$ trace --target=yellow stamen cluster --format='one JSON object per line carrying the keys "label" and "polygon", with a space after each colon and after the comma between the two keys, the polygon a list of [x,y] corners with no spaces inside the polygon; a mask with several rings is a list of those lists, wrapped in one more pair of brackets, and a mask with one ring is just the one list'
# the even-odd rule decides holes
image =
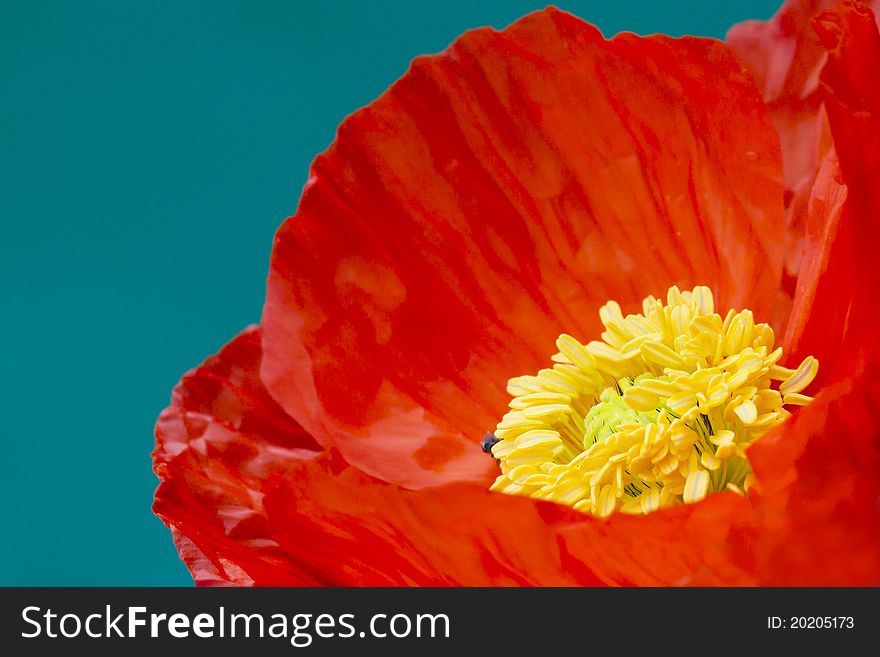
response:
{"label": "yellow stamen cluster", "polygon": [[624,316],[614,300],[601,307],[602,339],[585,345],[565,333],[558,338],[553,367],[509,380],[510,410],[497,426],[492,451],[502,470],[491,490],[552,500],[604,518],[613,512],[646,513],[681,502],[695,503],[711,492],[728,489],[745,495],[753,479],[744,448],[791,415],[783,406],[803,406],[813,399],[801,393],[816,376],[819,361],[808,356],[795,371],[778,365],[783,349],[774,347],[774,331],[766,324],[756,324],[751,310],[729,311],[724,319],[715,313],[713,295],[706,286],[682,292],[675,286],[668,291],[666,304],[651,296],[643,301],[643,313]]}

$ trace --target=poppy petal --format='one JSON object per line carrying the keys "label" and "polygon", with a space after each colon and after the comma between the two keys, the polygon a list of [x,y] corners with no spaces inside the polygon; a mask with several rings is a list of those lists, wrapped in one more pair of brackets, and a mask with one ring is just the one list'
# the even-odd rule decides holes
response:
{"label": "poppy petal", "polygon": [[789,300],[793,296],[802,253],[806,206],[818,166],[831,143],[822,105],[818,76],[827,55],[811,26],[811,20],[834,0],[787,0],[770,21],[751,20],[732,26],[727,35],[727,41],[753,75],[763,94],[778,134],[782,150],[784,178],[786,192],[785,273],[783,285]]}
{"label": "poppy petal", "polygon": [[760,316],[769,316],[781,274],[783,217],[780,158],[775,135],[754,84],[724,44],[712,40],[621,35],[607,42],[593,26],[550,8],[524,18],[500,33],[485,28],[466,34],[441,55],[417,59],[408,73],[377,101],[345,120],[333,146],[315,161],[296,216],[287,220],[275,238],[263,319],[263,378],[274,399],[324,446],[337,448],[348,462],[382,479],[414,489],[459,480],[488,484],[496,468],[477,446],[507,408],[507,378],[545,367],[562,331],[587,339],[599,334],[598,307],[612,297],[633,312],[646,294],[660,294],[671,285],[712,285],[722,305],[750,307]]}
{"label": "poppy petal", "polygon": [[791,322],[785,342],[794,359],[811,353],[827,364],[820,376],[825,383],[856,375],[865,368],[868,356],[874,348],[876,328],[880,323],[880,306],[877,292],[880,287],[880,270],[876,262],[876,245],[880,239],[880,109],[880,37],[871,11],[858,3],[846,2],[823,14],[816,20],[816,28],[830,54],[822,79],[825,100],[835,144],[835,153],[830,154],[814,187],[804,257],[805,269],[799,281]]}
{"label": "poppy petal", "polygon": [[759,523],[732,529],[730,539],[730,558],[752,572],[758,582],[772,585],[861,586],[880,584],[880,510],[880,424],[876,410],[880,405],[880,381],[876,374],[880,360],[875,354],[870,371],[856,379],[841,381],[827,388],[786,426],[767,435],[750,448],[749,457],[759,481],[750,493],[755,500]]}
{"label": "poppy petal", "polygon": [[265,500],[271,531],[291,561],[298,562],[325,585],[368,586],[481,586],[536,585],[554,586],[599,583],[595,577],[576,580],[563,570],[557,540],[544,514],[557,520],[579,516],[577,512],[530,499],[493,493],[478,485],[457,483],[437,488],[411,491],[380,481],[348,465],[337,453],[328,453],[316,459],[295,464],[283,481],[267,493]]}
{"label": "poppy petal", "polygon": [[[834,4],[834,0],[787,0],[769,21],[749,21],[733,26],[728,32],[727,41],[753,75],[763,94],[781,143],[786,194],[785,265],[776,311],[773,317],[775,326],[784,330],[801,271],[805,240],[809,240],[807,221],[812,189],[822,162],[831,147],[832,142],[818,77],[828,57],[812,25],[812,21],[821,13]],[[864,3],[880,7],[880,0]]]}
{"label": "poppy petal", "polygon": [[733,493],[724,492],[711,495],[695,505],[683,505],[654,512],[644,516],[634,516],[618,513],[603,521],[588,517],[579,522],[559,526],[556,530],[564,546],[565,564],[574,577],[598,577],[605,585],[628,586],[748,586],[756,583],[750,571],[731,559],[728,547],[729,537],[738,523],[748,522],[752,517],[752,509],[746,499]]}
{"label": "poppy petal", "polygon": [[289,564],[268,533],[262,502],[264,482],[288,468],[290,463],[316,456],[320,447],[276,405],[259,383],[260,346],[259,331],[253,328],[246,330],[205,363],[183,377],[172,395],[172,405],[161,414],[156,427],[154,469],[161,482],[155,494],[154,511],[172,530],[179,552],[198,585],[235,584],[313,584],[310,574]]}

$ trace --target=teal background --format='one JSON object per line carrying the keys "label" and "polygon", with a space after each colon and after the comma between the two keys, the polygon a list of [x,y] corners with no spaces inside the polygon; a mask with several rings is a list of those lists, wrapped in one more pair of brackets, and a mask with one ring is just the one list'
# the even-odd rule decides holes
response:
{"label": "teal background", "polygon": [[[0,434],[3,438],[0,585],[188,585],[192,581],[173,548],[169,533],[149,509],[156,480],[151,470],[152,426],[177,379],[246,325],[259,320],[273,231],[294,209],[312,157],[329,145],[340,119],[380,94],[418,54],[439,51],[465,29],[488,24],[500,28],[544,3],[524,0],[462,0],[435,2],[124,1],[38,2],[1,0],[0,5],[0,359]],[[641,0],[595,2],[562,0],[558,5],[598,25],[607,36],[622,30],[722,37],[730,25],[746,18],[769,18],[777,1],[681,2]]]}

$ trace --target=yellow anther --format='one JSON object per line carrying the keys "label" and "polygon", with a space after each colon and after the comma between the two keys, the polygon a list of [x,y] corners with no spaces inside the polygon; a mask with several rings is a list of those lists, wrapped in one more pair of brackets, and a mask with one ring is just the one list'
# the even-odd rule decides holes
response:
{"label": "yellow anther", "polygon": [[714,299],[711,290],[705,286],[696,286],[693,291],[693,298],[698,310],[700,314],[706,316],[714,314]]}
{"label": "yellow anther", "polygon": [[790,393],[799,393],[809,385],[815,377],[818,371],[819,364],[817,360],[811,356],[807,356],[794,373],[782,382],[779,387],[779,391],[782,395],[786,395]]}
{"label": "yellow anther", "polygon": [[548,447],[555,447],[561,444],[559,433],[554,431],[542,430],[532,430],[519,435],[513,442],[517,449],[522,450],[529,448]]}
{"label": "yellow anther", "polygon": [[739,405],[734,409],[734,413],[738,416],[743,423],[748,425],[753,423],[757,420],[758,414],[756,405],[750,398]]}
{"label": "yellow anther", "polygon": [[570,335],[562,334],[557,340],[556,345],[562,354],[573,364],[585,370],[593,369],[595,361],[591,355],[587,352],[583,345]]}
{"label": "yellow anther", "polygon": [[681,415],[688,409],[694,406],[697,402],[696,394],[690,390],[683,390],[674,394],[667,399],[667,406],[675,413]]}
{"label": "yellow anther", "polygon": [[609,345],[596,341],[592,341],[586,345],[586,349],[590,356],[606,360],[613,363],[622,360],[620,352]]}
{"label": "yellow anther", "polygon": [[617,500],[612,487],[610,486],[604,486],[599,495],[597,509],[597,514],[601,517],[606,517],[614,511]]}
{"label": "yellow anther", "polygon": [[537,383],[543,386],[550,391],[562,393],[571,398],[578,396],[580,393],[580,388],[576,379],[566,373],[551,369],[544,369],[539,372],[537,378]]}
{"label": "yellow anther", "polygon": [[709,473],[705,470],[699,469],[695,469],[688,474],[684,487],[683,500],[686,503],[693,503],[702,500],[707,494],[710,481]]}
{"label": "yellow anther", "polygon": [[530,393],[514,398],[510,403],[510,408],[516,410],[521,410],[535,406],[550,404],[568,404],[571,398],[567,395],[547,390]]}
{"label": "yellow anther", "polygon": [[600,320],[606,325],[613,321],[618,321],[624,319],[619,304],[615,301],[611,300],[600,308]]}
{"label": "yellow anther", "polygon": [[512,469],[507,475],[509,479],[518,484],[524,484],[526,479],[530,476],[538,473],[538,467],[534,464],[525,464]]}
{"label": "yellow anther", "polygon": [[676,387],[672,382],[661,379],[647,378],[637,382],[637,387],[662,397],[668,397],[676,392]]}
{"label": "yellow anther", "polygon": [[641,345],[641,350],[642,354],[646,359],[655,363],[665,368],[666,367],[678,369],[684,367],[684,363],[680,355],[668,347],[658,342],[646,342]]}
{"label": "yellow anther", "polygon": [[784,395],[783,400],[784,404],[796,406],[804,406],[813,401],[812,397],[797,393],[789,393]]}
{"label": "yellow anther", "polygon": [[705,406],[710,409],[719,405],[728,399],[729,395],[729,390],[727,386],[722,383],[714,385],[710,388],[705,396],[706,399]]}
{"label": "yellow anther", "polygon": [[652,489],[643,494],[638,497],[640,505],[640,509],[641,513],[646,514],[658,509],[660,506],[660,488],[652,488]]}
{"label": "yellow anther", "polygon": [[648,411],[654,409],[659,403],[659,395],[652,392],[640,386],[634,386],[626,389],[623,397],[628,406],[634,410],[639,411]]}
{"label": "yellow anther", "polygon": [[517,397],[528,394],[540,392],[545,389],[537,378],[533,376],[520,376],[509,379],[507,386],[507,393],[513,396]]}
{"label": "yellow anther", "polygon": [[611,300],[601,308],[602,340],[583,343],[566,333],[559,336],[552,366],[533,375],[511,378],[507,387],[513,401],[494,432],[498,441],[491,450],[502,470],[491,490],[543,499],[572,506],[579,511],[605,517],[616,511],[643,514],[676,504],[698,502],[712,492],[726,490],[745,495],[754,481],[744,449],[764,433],[792,415],[784,406],[798,407],[813,400],[800,392],[815,378],[819,363],[809,356],[795,371],[778,366],[782,351],[774,346],[774,331],[765,324],[756,324],[750,310],[728,312],[722,321],[709,288],[699,286],[687,292],[671,287],[664,303],[651,296],[642,301],[643,314],[624,315],[619,305]]}
{"label": "yellow anther", "polygon": [[715,456],[720,459],[725,460],[736,454],[737,448],[734,442],[735,435],[733,431],[725,430],[720,430],[708,440],[715,445]]}
{"label": "yellow anther", "polygon": [[714,471],[718,469],[721,464],[721,460],[714,454],[708,451],[707,451],[702,454],[700,461],[701,465],[705,468],[710,471]]}
{"label": "yellow anther", "polygon": [[794,370],[777,365],[773,365],[768,371],[768,375],[770,378],[782,381],[787,379],[792,376],[796,372]]}
{"label": "yellow anther", "polygon": [[523,414],[530,419],[539,419],[562,414],[567,414],[571,412],[571,405],[563,403],[554,403],[531,406],[523,408]]}

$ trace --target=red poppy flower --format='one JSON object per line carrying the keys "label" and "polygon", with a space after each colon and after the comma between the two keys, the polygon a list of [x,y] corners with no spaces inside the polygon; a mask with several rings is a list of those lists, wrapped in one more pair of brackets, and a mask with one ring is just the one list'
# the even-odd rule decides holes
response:
{"label": "red poppy flower", "polygon": [[[262,320],[182,379],[157,424],[155,512],[170,526],[178,549],[198,584],[307,585],[636,585],[877,584],[880,580],[880,417],[880,359],[871,347],[878,322],[878,271],[872,255],[880,233],[880,41],[872,12],[859,2],[840,2],[828,11],[806,0],[788,3],[771,23],[736,28],[729,47],[712,39],[621,36],[607,40],[582,20],[551,8],[528,16],[501,32],[484,29],[465,34],[440,56],[418,58],[404,77],[374,103],[345,120],[332,147],[316,160],[297,212],[276,234]],[[720,308],[749,308],[776,328],[791,366],[812,354],[822,362],[813,402],[750,444],[747,455],[755,480],[747,495],[723,490],[643,514],[612,513],[604,519],[546,499],[489,491],[500,467],[479,446],[508,408],[507,380],[548,367],[560,333],[588,341],[601,335],[600,307],[613,298],[629,313],[650,293],[709,285]],[[735,413],[753,415],[748,398]]]}

